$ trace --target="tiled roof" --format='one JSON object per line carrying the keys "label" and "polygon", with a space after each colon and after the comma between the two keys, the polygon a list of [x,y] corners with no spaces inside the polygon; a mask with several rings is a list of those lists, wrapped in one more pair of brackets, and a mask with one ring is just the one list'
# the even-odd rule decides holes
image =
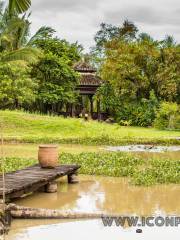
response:
{"label": "tiled roof", "polygon": [[100,86],[102,82],[101,78],[100,78],[94,74],[81,74],[80,85],[84,85],[85,87],[85,85],[92,86]]}
{"label": "tiled roof", "polygon": [[74,69],[75,71],[82,72],[88,72],[93,73],[91,72],[96,72],[96,69],[87,63],[85,62],[80,62],[76,64],[75,63]]}

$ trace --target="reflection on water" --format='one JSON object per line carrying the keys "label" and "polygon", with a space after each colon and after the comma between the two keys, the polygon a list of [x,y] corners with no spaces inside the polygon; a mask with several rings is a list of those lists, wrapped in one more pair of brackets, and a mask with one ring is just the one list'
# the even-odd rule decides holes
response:
{"label": "reflection on water", "polygon": [[88,176],[80,176],[80,183],[75,185],[70,185],[66,183],[66,178],[58,182],[58,192],[54,194],[41,193],[37,193],[16,202],[17,204],[25,206],[58,209],[62,209],[64,210],[69,209],[82,212],[106,212],[110,214],[126,214],[149,215],[153,214],[158,211],[161,211],[167,214],[180,214],[180,185],[160,185],[149,187],[140,187],[129,185],[127,178],[100,177]]}
{"label": "reflection on water", "polygon": [[[179,160],[180,158],[180,150],[180,146],[171,146],[170,148],[174,149],[175,147],[176,151],[155,152],[151,151],[149,152],[147,148],[146,151],[138,151],[139,149],[143,150],[135,147],[138,145],[128,145],[130,146],[112,147],[112,149],[117,150],[119,147],[122,152],[128,150],[128,152],[133,154],[134,155],[138,156],[143,157],[143,159],[155,158],[158,159],[166,159]],[[29,158],[33,158],[37,159],[37,156],[38,144],[5,144],[4,147],[4,152],[6,157],[18,157]],[[111,147],[99,146],[87,146],[76,144],[60,144],[59,147],[59,153],[65,152],[69,153],[73,153],[92,152],[105,152],[109,149],[110,151]],[[159,146],[154,146],[154,148],[159,148]],[[135,151],[132,152],[133,149],[137,151],[134,152]]]}
{"label": "reflection on water", "polygon": [[[37,193],[26,198],[16,201],[17,204],[25,206],[46,208],[59,209],[65,210],[70,209],[79,212],[105,212],[109,214],[131,215],[135,214],[139,216],[150,216],[155,214],[172,215],[180,215],[180,185],[161,185],[150,187],[137,187],[128,184],[128,180],[122,178],[102,177],[80,176],[80,183],[76,185],[68,185],[64,179],[59,182],[59,186],[58,193],[49,194],[43,193]],[[81,231],[82,233],[79,239],[83,239],[82,237],[87,231],[91,231],[90,233],[91,239],[100,239],[98,238],[110,239],[110,237],[114,239],[119,239],[120,236],[124,236],[125,231],[129,231],[126,237],[129,237],[136,232],[131,229],[126,230],[121,228],[115,229],[111,228],[107,229],[103,227],[100,221],[68,221],[63,222],[57,221],[43,221],[19,220],[13,222],[12,230],[10,232],[8,239],[12,240],[27,239],[39,240],[42,239],[58,239],[59,234],[63,237],[60,239],[72,239],[72,234]],[[157,230],[161,235],[162,231],[162,228]],[[64,232],[68,229],[71,229],[70,233]],[[97,230],[96,237],[92,234]],[[147,232],[150,230],[146,229],[144,230]],[[126,240],[131,238],[122,238]],[[156,231],[154,227],[152,231]],[[109,236],[109,232],[113,232]],[[83,232],[83,225],[85,230]]]}
{"label": "reflection on water", "polygon": [[167,152],[175,152],[180,151],[180,146],[164,146],[148,145],[127,145],[125,146],[121,146],[109,147],[105,148],[110,151],[115,151],[115,152],[119,151],[128,152],[152,152],[156,153]]}
{"label": "reflection on water", "polygon": [[9,235],[7,240],[70,240],[75,239],[82,240],[86,239],[87,240],[101,240],[99,239],[108,240],[141,240],[158,240],[162,239],[167,240],[171,239],[175,240],[179,240],[179,228],[162,227],[160,228],[155,227],[153,228],[143,227],[143,233],[139,234],[136,233],[136,228],[126,228],[124,229],[120,227],[103,227],[101,220],[90,220],[88,221],[77,221],[65,223],[61,222],[56,224],[44,225],[42,221],[41,225],[37,227],[32,227],[26,228],[22,230],[12,230]]}
{"label": "reflection on water", "polygon": [[148,150],[148,146],[144,145],[129,145],[127,146],[111,147],[107,147],[106,149],[107,151],[118,152],[127,152],[132,155],[135,156],[139,157],[143,159],[162,159],[167,160],[165,159],[174,160],[179,160],[180,158],[180,146],[171,146],[169,147],[153,146],[152,149],[150,145]]}

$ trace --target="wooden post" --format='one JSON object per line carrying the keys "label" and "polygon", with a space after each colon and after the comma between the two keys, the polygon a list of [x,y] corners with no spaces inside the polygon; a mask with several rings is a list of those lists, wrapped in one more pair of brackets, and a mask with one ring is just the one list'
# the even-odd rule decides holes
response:
{"label": "wooden post", "polygon": [[83,119],[85,116],[85,112],[86,112],[84,100],[84,95],[82,95],[82,113],[81,111],[82,115]]}
{"label": "wooden post", "polygon": [[69,106],[67,102],[66,104],[66,117],[68,117],[69,110]]}
{"label": "wooden post", "polygon": [[90,110],[91,118],[93,118],[93,95],[89,95],[90,105]]}
{"label": "wooden post", "polygon": [[2,204],[2,200],[0,200],[0,235],[2,235],[8,232],[11,224],[11,215],[10,211],[7,207],[6,205],[4,210],[4,204]]}
{"label": "wooden post", "polygon": [[100,106],[100,100],[97,100],[97,109],[98,121],[102,120],[101,119]]}
{"label": "wooden post", "polygon": [[75,106],[72,102],[71,107],[71,117],[75,117]]}
{"label": "wooden post", "polygon": [[68,175],[68,183],[71,184],[79,183],[78,174],[79,173],[75,172]]}
{"label": "wooden post", "polygon": [[45,192],[48,193],[53,193],[57,192],[57,182],[55,181],[51,182],[49,182],[45,187]]}

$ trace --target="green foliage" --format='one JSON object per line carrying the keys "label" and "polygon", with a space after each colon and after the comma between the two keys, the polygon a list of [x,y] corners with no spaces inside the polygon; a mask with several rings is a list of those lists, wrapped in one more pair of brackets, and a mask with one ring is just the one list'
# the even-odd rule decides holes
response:
{"label": "green foliage", "polygon": [[17,13],[21,13],[19,14],[23,13],[29,9],[31,5],[31,0],[9,0],[9,12],[11,15]]}
{"label": "green foliage", "polygon": [[[5,158],[4,161],[5,164],[4,165],[5,169],[4,169],[6,173],[9,172],[16,171],[32,165],[37,163],[37,161],[33,159],[29,159],[15,158]],[[0,164],[0,172],[2,172],[2,164]],[[1,157],[0,159],[1,161]]]}
{"label": "green foliage", "polygon": [[72,65],[79,57],[78,46],[72,44],[72,45],[65,41],[55,38],[53,39],[40,40],[36,41],[36,45],[44,50],[44,55],[38,63],[33,65],[31,76],[37,79],[38,85],[38,89],[36,105],[36,110],[46,113],[50,111],[57,112],[61,110],[66,103],[72,103],[76,101],[77,94],[75,90],[76,85],[77,87],[79,75],[73,70]]}
{"label": "green foliage", "polygon": [[93,175],[99,175],[110,176],[119,177],[132,176],[135,168],[142,165],[143,161],[142,160],[127,154],[119,153],[86,153],[74,154],[63,153],[60,157],[60,162],[63,163],[75,163],[81,165],[81,168],[80,173],[84,174]]}
{"label": "green foliage", "polygon": [[94,38],[96,45],[91,48],[91,53],[90,53],[92,60],[92,61],[97,68],[100,69],[106,57],[105,49],[106,44],[114,39],[122,39],[126,41],[130,41],[135,39],[137,34],[138,30],[134,23],[129,21],[130,20],[125,20],[122,25],[123,26],[115,26],[111,24],[103,23],[100,24],[100,29],[96,34]]}
{"label": "green foliage", "polygon": [[82,50],[82,47],[76,43],[71,44],[69,43],[65,40],[61,40],[57,38],[49,38],[43,39],[39,38],[34,41],[34,45],[39,48],[43,50],[45,54],[47,54],[51,53],[59,58],[63,59],[68,65],[72,65],[76,62],[80,60],[80,54]]}
{"label": "green foliage", "polygon": [[[2,6],[0,9],[0,62],[5,70],[10,65],[7,75],[4,70],[0,72],[2,85],[0,87],[1,94],[0,98],[1,102],[1,108],[23,108],[27,110],[32,110],[44,112],[57,112],[63,108],[63,104],[68,103],[73,103],[76,99],[76,95],[74,90],[78,80],[78,76],[72,68],[72,65],[79,60],[81,48],[77,43],[71,44],[64,40],[60,40],[57,38],[53,38],[55,30],[50,27],[44,26],[37,31],[34,36],[30,37],[30,27],[29,14],[19,15],[22,11],[28,10],[31,0],[21,2],[17,1],[9,1],[9,6],[4,11]],[[31,75],[29,75],[30,64],[34,64],[31,71]],[[11,67],[15,65],[17,67]],[[21,63],[19,67],[17,66]],[[34,99],[36,100],[34,104]]]}
{"label": "green foliage", "polygon": [[[143,160],[126,153],[84,153],[76,154],[64,153],[60,154],[59,159],[60,164],[77,164],[81,166],[80,171],[81,174],[94,175],[98,175],[118,177],[129,177],[132,184],[149,186],[149,185],[169,183],[180,183],[180,161],[170,160],[160,160],[156,159],[150,160]],[[5,171],[9,172],[21,169],[32,165],[37,163],[37,161],[33,159],[9,158],[5,158]]]}
{"label": "green foliage", "polygon": [[113,40],[106,44],[106,60],[102,68],[101,72],[102,78],[106,81],[111,84],[114,89],[115,96],[124,101],[138,101],[143,98],[149,98],[151,89],[153,90],[158,99],[174,100],[178,101],[179,75],[179,56],[178,54],[179,50],[178,46],[171,49],[165,49],[163,48],[159,50],[159,46],[154,43],[145,41],[141,42],[128,42],[121,40]]}
{"label": "green foliage", "polygon": [[133,176],[132,182],[137,185],[147,185],[145,186],[156,184],[175,183],[180,183],[180,162],[179,160],[175,161],[169,160],[161,160],[155,159],[157,160],[152,159],[147,167],[142,170],[136,170]]}
{"label": "green foliage", "polygon": [[155,114],[158,106],[158,102],[156,97],[155,96],[153,91],[151,91],[149,99],[146,99],[142,98],[139,103],[128,103],[123,105],[123,103],[119,108],[119,110],[116,117],[118,122],[123,125],[127,125],[144,126],[151,126],[155,118]]}
{"label": "green foliage", "polygon": [[105,42],[105,56],[104,61],[101,67],[101,76],[105,83],[99,90],[98,95],[102,102],[102,105],[108,109],[112,117],[115,117],[121,124],[143,126],[151,126],[155,118],[155,112],[159,102],[163,100],[166,101],[170,101],[179,102],[180,76],[179,60],[180,54],[179,55],[180,49],[178,45],[169,40],[170,44],[167,44],[168,38],[161,42],[155,41],[149,36],[143,33],[136,39],[117,37]]}
{"label": "green foliage", "polygon": [[39,41],[46,40],[46,41],[51,39],[52,38],[54,33],[56,32],[53,28],[46,26],[42,26],[29,40],[27,44],[29,46],[35,46],[39,45],[37,44]]}
{"label": "green foliage", "polygon": [[127,40],[130,39],[134,39],[136,36],[136,34],[138,31],[137,27],[133,24],[135,23],[128,21],[130,20],[125,20],[123,23],[122,27],[113,26],[112,24],[101,23],[100,25],[100,29],[96,34],[94,40],[95,40],[97,49],[100,51],[104,48],[106,43],[114,39],[122,38]]}
{"label": "green foliage", "polygon": [[160,106],[156,116],[155,123],[154,123],[157,128],[162,129],[180,129],[180,108],[178,104],[177,103],[167,102],[162,102]]}
{"label": "green foliage", "polygon": [[41,53],[37,48],[29,46],[28,43],[30,28],[29,15],[24,14],[23,16],[18,15],[18,13],[14,13],[12,16],[9,12],[8,9],[3,10],[3,9],[4,8],[0,9],[0,53],[1,51],[0,61],[7,62],[11,61],[22,60],[27,63],[29,63],[36,62],[41,55]]}
{"label": "green foliage", "polygon": [[102,23],[100,25],[100,29],[96,34],[94,39],[96,43],[96,47],[100,50],[104,47],[104,44],[113,38],[115,38],[119,36],[119,28],[110,24]]}
{"label": "green foliage", "polygon": [[20,108],[24,105],[27,104],[31,104],[35,99],[35,95],[34,93],[37,86],[30,77],[28,73],[29,69],[20,62],[17,66],[17,62],[15,63],[4,64],[0,65],[0,107],[3,108]]}

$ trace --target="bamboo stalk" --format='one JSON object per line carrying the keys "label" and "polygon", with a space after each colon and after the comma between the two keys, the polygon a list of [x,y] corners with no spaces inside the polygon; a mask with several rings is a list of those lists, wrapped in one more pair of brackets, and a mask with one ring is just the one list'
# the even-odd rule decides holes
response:
{"label": "bamboo stalk", "polygon": [[1,204],[1,209],[2,213],[1,220],[0,233],[2,234],[3,240],[5,240],[5,236],[6,228],[4,224],[4,220],[6,208],[6,206],[5,201],[6,203],[5,194],[5,186],[6,188],[5,183],[5,165],[4,150],[4,146],[3,129],[3,123],[2,121],[0,126],[1,128],[1,163],[2,173],[3,187],[2,185],[3,191],[3,198]]}
{"label": "bamboo stalk", "polygon": [[4,150],[4,145],[3,130],[3,124],[1,121],[1,163],[2,173],[3,187],[2,185],[3,191],[3,210],[5,213],[5,165]]}

